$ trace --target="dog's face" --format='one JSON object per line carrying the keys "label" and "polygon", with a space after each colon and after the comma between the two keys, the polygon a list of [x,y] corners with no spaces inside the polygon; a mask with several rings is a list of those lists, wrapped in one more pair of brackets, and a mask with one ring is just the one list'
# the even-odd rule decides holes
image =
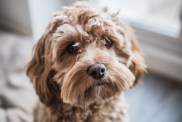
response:
{"label": "dog's face", "polygon": [[29,64],[28,63],[27,73],[33,83],[42,102],[48,105],[52,104],[61,100],[66,103],[81,107],[85,107],[94,102],[106,100],[133,86],[138,80],[143,72],[145,66],[143,62],[143,59],[132,30],[124,21],[113,14],[109,14],[106,12],[94,12],[89,6],[82,3],[76,3],[73,7],[67,8],[60,12],[56,13],[43,35],[36,45],[34,54]]}

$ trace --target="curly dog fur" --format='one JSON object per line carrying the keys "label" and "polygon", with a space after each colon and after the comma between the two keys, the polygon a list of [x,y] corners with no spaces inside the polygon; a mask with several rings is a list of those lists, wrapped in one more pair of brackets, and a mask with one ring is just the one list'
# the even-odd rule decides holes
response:
{"label": "curly dog fur", "polygon": [[137,83],[142,75],[145,68],[143,57],[134,34],[134,32],[125,21],[114,13],[110,13],[106,10],[96,11],[90,7],[86,2],[77,2],[71,7],[66,7],[56,13],[53,17],[41,38],[40,39],[35,46],[33,56],[27,67],[27,74],[32,82],[41,101],[35,111],[35,121],[38,122],[124,122],[126,119],[126,108],[124,100],[123,92],[132,87]]}

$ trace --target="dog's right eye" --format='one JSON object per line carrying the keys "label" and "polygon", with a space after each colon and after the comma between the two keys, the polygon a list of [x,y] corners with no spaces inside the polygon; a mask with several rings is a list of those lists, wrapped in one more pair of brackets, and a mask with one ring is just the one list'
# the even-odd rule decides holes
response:
{"label": "dog's right eye", "polygon": [[108,48],[112,46],[113,44],[112,40],[107,37],[104,37],[105,42],[106,42],[105,46]]}
{"label": "dog's right eye", "polygon": [[67,50],[68,53],[72,54],[76,54],[78,51],[78,47],[74,45],[76,44],[70,44],[72,45],[68,45]]}

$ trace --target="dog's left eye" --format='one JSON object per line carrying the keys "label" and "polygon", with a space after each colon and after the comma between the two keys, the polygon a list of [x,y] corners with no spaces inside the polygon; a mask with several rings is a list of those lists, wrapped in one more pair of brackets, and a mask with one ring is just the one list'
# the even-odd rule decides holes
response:
{"label": "dog's left eye", "polygon": [[105,42],[106,42],[105,46],[108,48],[112,46],[113,44],[112,40],[107,37],[104,37]]}
{"label": "dog's left eye", "polygon": [[69,45],[68,44],[67,51],[68,53],[72,54],[76,54],[78,51],[78,47],[73,44]]}

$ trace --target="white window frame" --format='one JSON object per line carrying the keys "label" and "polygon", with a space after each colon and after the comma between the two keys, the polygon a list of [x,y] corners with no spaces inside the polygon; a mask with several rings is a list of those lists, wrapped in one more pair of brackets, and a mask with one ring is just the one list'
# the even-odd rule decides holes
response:
{"label": "white window frame", "polygon": [[154,32],[146,28],[151,28],[146,25],[144,25],[141,23],[133,21],[130,21],[131,26],[133,27],[136,32],[138,39],[145,54],[145,56],[146,62],[149,68],[149,71],[173,78],[179,81],[182,81],[182,38],[181,36],[177,38],[165,35],[160,33]]}

